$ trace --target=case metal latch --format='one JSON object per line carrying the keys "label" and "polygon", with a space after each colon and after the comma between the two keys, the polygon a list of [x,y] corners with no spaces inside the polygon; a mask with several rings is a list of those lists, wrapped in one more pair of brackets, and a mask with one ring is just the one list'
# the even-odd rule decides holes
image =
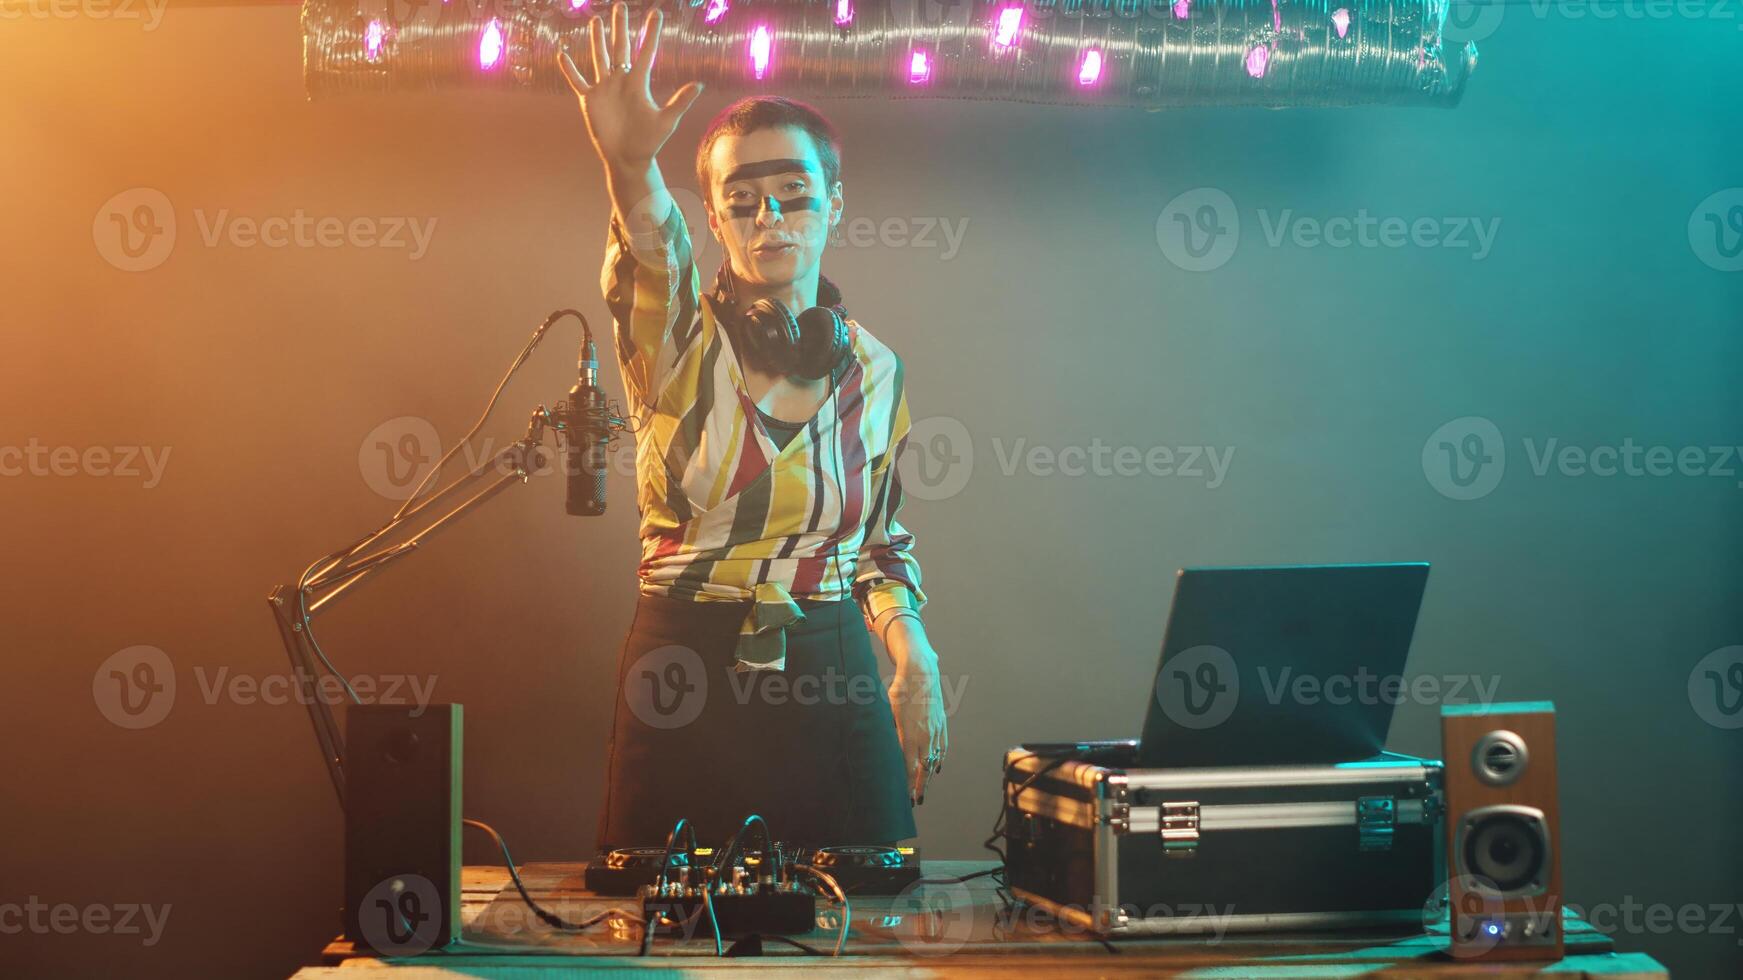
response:
{"label": "case metal latch", "polygon": [[1385,851],[1391,849],[1396,825],[1396,807],[1393,797],[1369,796],[1356,799],[1356,812],[1360,851]]}
{"label": "case metal latch", "polygon": [[1195,801],[1161,802],[1158,817],[1158,828],[1164,852],[1168,857],[1186,857],[1194,854],[1199,842],[1199,803]]}

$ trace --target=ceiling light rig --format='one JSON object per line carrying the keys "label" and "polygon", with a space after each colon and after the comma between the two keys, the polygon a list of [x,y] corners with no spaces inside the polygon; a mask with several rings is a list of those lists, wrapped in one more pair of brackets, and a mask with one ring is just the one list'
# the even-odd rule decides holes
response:
{"label": "ceiling light rig", "polygon": [[[971,0],[946,6],[921,0],[678,0],[675,9],[669,1],[653,81],[663,89],[695,78],[726,95],[773,91],[801,97],[870,98],[943,98],[1146,108],[1205,106],[1327,107],[1364,105],[1455,106],[1477,61],[1475,44],[1446,45],[1447,0],[1286,3],[1282,0]],[[309,96],[474,87],[566,94],[555,53],[565,45],[587,57],[586,21],[604,8],[603,0],[303,0],[304,80]],[[650,3],[640,0],[629,7],[638,19]]]}

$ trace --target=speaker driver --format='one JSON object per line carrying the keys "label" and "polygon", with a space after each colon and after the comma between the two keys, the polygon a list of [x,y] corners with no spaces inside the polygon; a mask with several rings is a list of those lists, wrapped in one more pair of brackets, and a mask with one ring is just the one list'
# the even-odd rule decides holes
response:
{"label": "speaker driver", "polygon": [[1551,845],[1542,812],[1533,808],[1511,805],[1497,805],[1467,812],[1460,831],[1459,858],[1464,873],[1484,882],[1502,895],[1524,895],[1542,892],[1549,863]]}
{"label": "speaker driver", "polygon": [[1471,762],[1474,771],[1480,781],[1490,786],[1504,786],[1514,783],[1524,774],[1529,762],[1529,752],[1525,741],[1513,731],[1499,730],[1487,733],[1478,740],[1472,750]]}

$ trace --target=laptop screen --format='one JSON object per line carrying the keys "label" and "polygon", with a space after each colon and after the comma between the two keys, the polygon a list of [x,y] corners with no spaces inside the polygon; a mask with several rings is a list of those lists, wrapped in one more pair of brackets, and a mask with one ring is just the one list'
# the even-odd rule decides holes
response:
{"label": "laptop screen", "polygon": [[1383,750],[1427,578],[1427,563],[1366,564],[1187,568],[1179,572],[1138,753],[1138,765],[1145,767],[1276,765],[1347,762],[1368,758]]}

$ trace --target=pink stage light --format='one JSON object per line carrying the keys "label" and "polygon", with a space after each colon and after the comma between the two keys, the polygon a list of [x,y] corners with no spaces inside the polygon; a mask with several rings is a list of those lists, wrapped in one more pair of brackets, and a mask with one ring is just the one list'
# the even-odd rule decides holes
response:
{"label": "pink stage light", "polygon": [[772,55],[772,34],[766,25],[759,24],[753,30],[748,47],[753,77],[760,80],[766,78]]}
{"label": "pink stage light", "polygon": [[1077,76],[1079,86],[1090,87],[1096,85],[1102,73],[1103,57],[1099,49],[1091,49],[1086,51],[1081,59]]}
{"label": "pink stage light", "polygon": [[1270,52],[1264,45],[1258,45],[1250,49],[1245,58],[1245,66],[1249,75],[1254,78],[1262,78],[1266,73],[1268,66]]}
{"label": "pink stage light", "polygon": [[386,28],[380,20],[371,20],[366,27],[364,38],[365,58],[371,63],[377,63],[381,58],[386,38]]}
{"label": "pink stage light", "polygon": [[1022,18],[1022,6],[1007,6],[999,10],[993,36],[993,44],[998,47],[1005,48],[1012,46],[1017,40],[1021,28]]}
{"label": "pink stage light", "polygon": [[852,23],[854,12],[852,0],[837,0],[835,5],[834,22],[837,26],[845,27]]}
{"label": "pink stage light", "polygon": [[705,23],[711,25],[721,20],[727,12],[729,0],[710,0],[704,11],[703,19]]}
{"label": "pink stage light", "polygon": [[493,70],[501,63],[504,51],[504,37],[500,19],[492,18],[486,25],[482,35],[479,47],[479,64],[484,71]]}
{"label": "pink stage light", "polygon": [[931,65],[928,54],[922,50],[912,52],[908,75],[909,84],[924,84],[930,79]]}
{"label": "pink stage light", "polygon": [[1190,0],[1176,0],[1172,7],[1172,11],[1176,19],[1187,19],[1190,14]]}
{"label": "pink stage light", "polygon": [[1332,20],[1337,32],[1337,36],[1341,39],[1346,36],[1351,23],[1351,15],[1347,8],[1340,8],[1332,14]]}

